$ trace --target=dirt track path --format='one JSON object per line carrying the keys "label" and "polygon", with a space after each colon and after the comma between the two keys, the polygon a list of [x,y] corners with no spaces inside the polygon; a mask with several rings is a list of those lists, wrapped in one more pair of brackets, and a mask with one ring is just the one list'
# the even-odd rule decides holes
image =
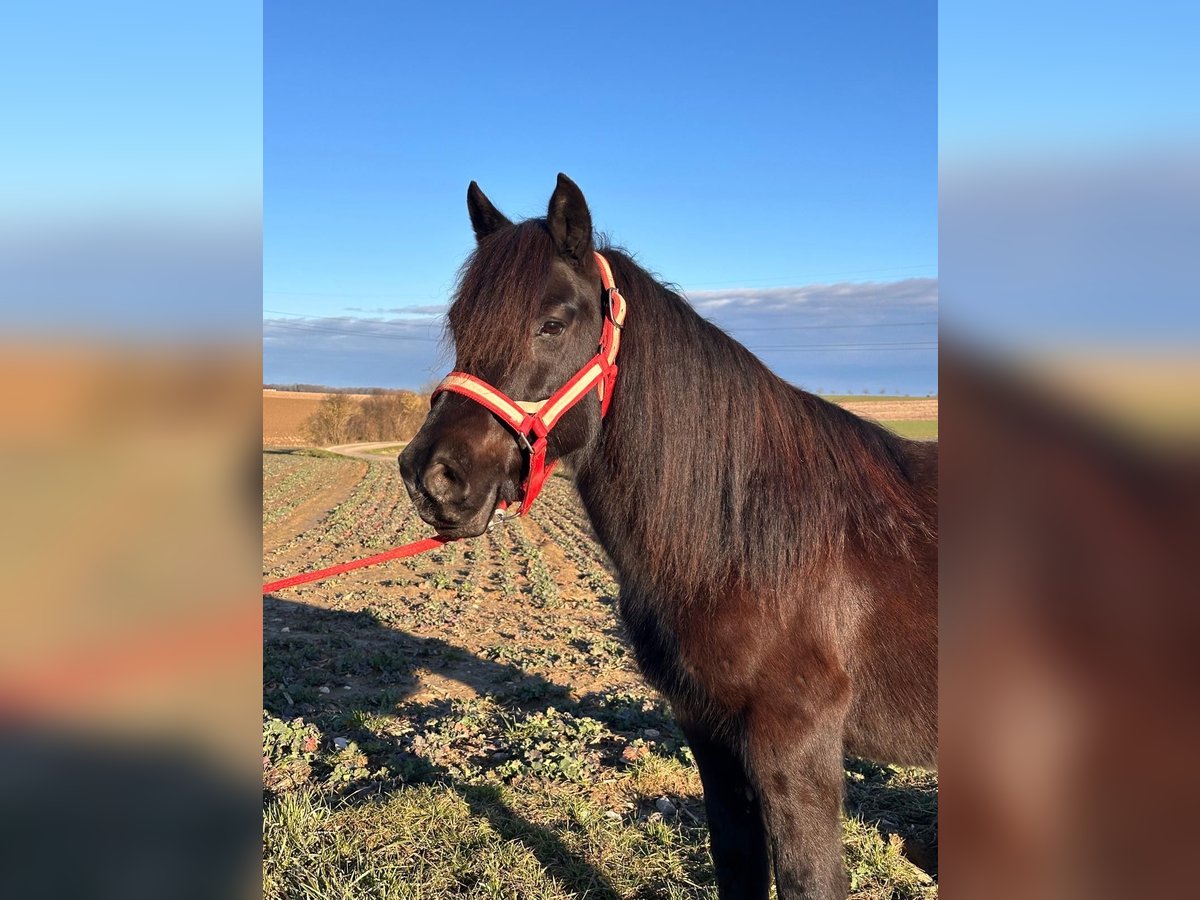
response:
{"label": "dirt track path", "polygon": [[281,520],[263,526],[263,551],[271,551],[313,527],[347,499],[366,474],[369,468],[367,464],[356,459],[346,461],[334,468],[327,480],[322,481],[319,488],[296,506]]}
{"label": "dirt track path", "polygon": [[345,456],[376,461],[380,461],[382,457],[377,453],[370,452],[384,447],[403,447],[408,442],[392,440],[394,441],[353,443],[349,444],[331,446],[323,449]]}

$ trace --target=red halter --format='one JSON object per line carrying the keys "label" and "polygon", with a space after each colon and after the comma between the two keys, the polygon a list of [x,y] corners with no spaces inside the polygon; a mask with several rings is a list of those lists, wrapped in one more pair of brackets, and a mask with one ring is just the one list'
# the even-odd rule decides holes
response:
{"label": "red halter", "polygon": [[614,284],[611,269],[606,259],[598,251],[595,256],[603,287],[602,308],[603,326],[597,354],[580,368],[568,381],[545,401],[515,401],[497,388],[470,374],[456,371],[449,374],[433,392],[431,402],[441,393],[448,391],[465,396],[481,404],[514,432],[520,445],[529,455],[528,475],[522,487],[522,500],[518,515],[525,516],[555,464],[545,465],[548,434],[565,413],[578,403],[594,387],[598,392],[602,418],[607,412],[618,370],[616,361],[627,304]]}

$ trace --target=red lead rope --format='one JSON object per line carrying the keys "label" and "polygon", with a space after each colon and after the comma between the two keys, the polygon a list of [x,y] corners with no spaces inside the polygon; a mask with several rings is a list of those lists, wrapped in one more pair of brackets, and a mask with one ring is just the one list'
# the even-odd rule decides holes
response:
{"label": "red lead rope", "polygon": [[455,539],[441,536],[432,536],[393,549],[382,553],[316,571],[296,575],[276,581],[264,584],[262,590],[263,595],[297,585],[325,579],[346,572],[378,564],[394,559],[405,558],[431,550]]}
{"label": "red lead rope", "polygon": [[[564,414],[592,390],[597,390],[603,418],[607,412],[617,374],[616,362],[627,306],[615,285],[609,263],[600,253],[594,253],[603,288],[602,331],[597,354],[546,401],[516,401],[483,380],[463,372],[453,372],[436,388],[432,400],[445,391],[458,393],[481,404],[512,430],[529,454],[529,472],[523,487],[523,497],[518,516],[525,515],[554,466],[545,464],[548,433]],[[426,552],[455,539],[441,536],[432,536],[374,555],[320,570],[296,575],[263,585],[263,595],[297,585],[321,580],[346,572]]]}

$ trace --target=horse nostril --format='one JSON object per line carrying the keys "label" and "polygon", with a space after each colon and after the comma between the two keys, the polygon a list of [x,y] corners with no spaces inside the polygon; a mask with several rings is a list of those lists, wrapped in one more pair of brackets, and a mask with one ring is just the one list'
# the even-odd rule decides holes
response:
{"label": "horse nostril", "polygon": [[441,503],[459,501],[466,495],[468,487],[467,479],[464,470],[453,460],[443,457],[431,461],[423,473],[421,480],[427,494],[434,500]]}

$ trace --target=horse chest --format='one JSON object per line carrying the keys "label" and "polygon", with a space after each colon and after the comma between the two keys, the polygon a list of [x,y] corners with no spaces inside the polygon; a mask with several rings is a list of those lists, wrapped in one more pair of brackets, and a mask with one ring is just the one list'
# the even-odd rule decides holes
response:
{"label": "horse chest", "polygon": [[678,707],[734,714],[745,705],[755,686],[762,664],[764,645],[761,640],[753,640],[754,625],[744,616],[728,611],[670,610],[643,596],[623,594],[617,608],[641,671],[648,681]]}

